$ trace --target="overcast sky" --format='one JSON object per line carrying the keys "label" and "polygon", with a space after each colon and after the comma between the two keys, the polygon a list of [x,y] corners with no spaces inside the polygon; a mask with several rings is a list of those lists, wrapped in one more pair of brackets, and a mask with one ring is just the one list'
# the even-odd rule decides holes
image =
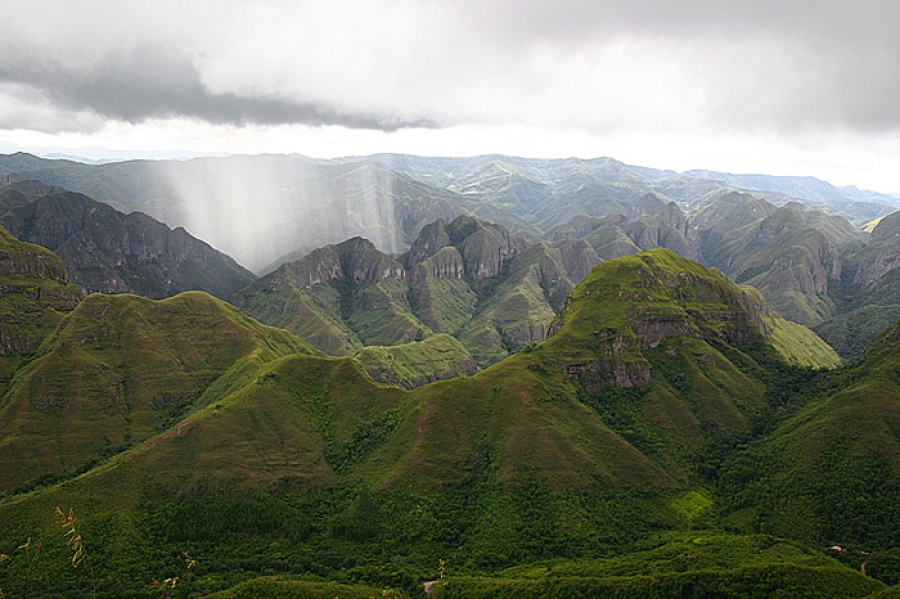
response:
{"label": "overcast sky", "polygon": [[684,171],[693,168],[817,176],[830,182],[900,193],[900,4],[897,0],[740,1],[714,0],[531,1],[527,0],[391,0],[315,2],[165,2],[0,0],[0,147],[49,148],[103,147],[117,150],[185,150],[228,153],[295,152],[320,158],[388,151],[440,156],[498,153],[539,157],[608,156],[633,164]]}

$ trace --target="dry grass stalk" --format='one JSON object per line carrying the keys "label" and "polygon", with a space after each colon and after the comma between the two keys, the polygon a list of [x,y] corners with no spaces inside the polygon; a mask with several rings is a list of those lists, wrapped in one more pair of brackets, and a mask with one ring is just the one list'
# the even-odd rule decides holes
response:
{"label": "dry grass stalk", "polygon": [[[153,578],[153,586],[156,587],[160,597],[160,599],[170,599],[169,591],[173,591],[178,582],[182,581],[182,576],[175,576],[159,581]],[[197,567],[197,562],[189,556],[186,551],[182,553],[185,563],[185,572],[186,574]]]}
{"label": "dry grass stalk", "polygon": [[77,519],[74,515],[73,509],[71,507],[66,515],[57,505],[56,510],[56,514],[59,524],[65,529],[65,533],[68,538],[67,545],[71,547],[73,552],[71,559],[72,568],[76,568],[80,565],[84,565],[90,574],[93,588],[93,597],[96,597],[96,580],[84,546],[83,538],[78,532],[75,525]]}

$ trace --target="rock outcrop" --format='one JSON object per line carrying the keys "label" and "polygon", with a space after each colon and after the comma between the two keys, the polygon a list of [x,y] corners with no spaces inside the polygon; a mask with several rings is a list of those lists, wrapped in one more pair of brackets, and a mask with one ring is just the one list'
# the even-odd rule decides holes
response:
{"label": "rock outcrop", "polygon": [[[568,357],[560,357],[566,378],[580,379],[590,393],[604,383],[620,387],[646,387],[650,382],[652,369],[644,353],[679,338],[689,345],[700,343],[747,343],[770,338],[770,320],[766,305],[757,291],[737,286],[720,273],[679,257],[667,250],[657,249],[632,256],[599,264],[572,293],[548,331],[548,338],[559,339],[560,347],[567,347]],[[583,352],[571,351],[579,347]]]}

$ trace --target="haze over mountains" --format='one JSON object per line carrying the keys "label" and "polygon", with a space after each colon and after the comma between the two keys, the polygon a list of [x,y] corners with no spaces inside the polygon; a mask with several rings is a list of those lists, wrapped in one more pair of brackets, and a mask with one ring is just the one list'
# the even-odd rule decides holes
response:
{"label": "haze over mountains", "polygon": [[[380,155],[359,159],[317,160],[295,155],[241,156],[180,161],[132,161],[99,165],[41,159],[24,153],[0,157],[0,175],[11,172],[85,194],[125,212],[141,211],[173,227],[181,226],[257,273],[272,269],[285,253],[297,258],[313,249],[359,235],[372,241],[380,250],[398,254],[407,248],[423,225],[443,217],[447,222],[464,213],[506,226],[513,233],[539,235],[579,215],[594,217],[623,213],[638,199],[651,191],[665,202],[676,201],[686,210],[707,204],[727,191],[741,188],[718,181],[628,166],[611,159],[534,160],[497,156],[453,159],[425,158],[400,155]],[[845,192],[820,181],[755,176],[752,181],[759,197],[780,205],[792,200],[783,190],[802,190],[802,200],[820,205],[859,226],[891,211],[900,201],[884,194]]]}

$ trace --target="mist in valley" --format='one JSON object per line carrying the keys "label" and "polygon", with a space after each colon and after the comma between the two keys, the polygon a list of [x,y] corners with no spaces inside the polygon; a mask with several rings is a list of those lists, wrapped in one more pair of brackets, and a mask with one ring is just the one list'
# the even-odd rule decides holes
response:
{"label": "mist in valley", "polygon": [[259,274],[270,271],[286,254],[295,259],[317,247],[340,242],[357,235],[369,239],[382,251],[398,254],[408,245],[397,226],[395,201],[396,173],[373,163],[361,162],[338,165],[294,155],[262,155],[196,159],[184,162],[164,162],[159,184],[131,208],[146,212],[172,226],[182,226],[192,234],[231,256],[245,267]]}

